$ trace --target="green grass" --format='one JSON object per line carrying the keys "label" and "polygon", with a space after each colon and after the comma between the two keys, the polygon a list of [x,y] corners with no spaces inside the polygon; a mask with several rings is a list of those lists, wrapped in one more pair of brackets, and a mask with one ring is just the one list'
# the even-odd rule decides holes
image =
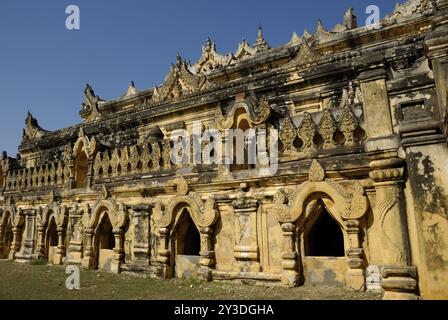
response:
{"label": "green grass", "polygon": [[80,280],[81,290],[68,290],[65,285],[66,278],[70,275],[65,273],[65,266],[18,264],[6,261],[0,261],[0,299],[42,299],[46,300],[57,299],[115,299],[138,300],[146,299],[157,300],[174,300],[183,299],[214,300],[218,299],[227,300],[261,299],[295,299],[299,300],[320,299],[379,299],[378,295],[357,292],[344,288],[308,287],[287,288],[281,287],[266,287],[225,282],[216,282],[204,283],[194,279],[183,280],[179,279],[161,280],[142,275],[137,276],[128,274],[114,274],[92,270],[81,269]]}
{"label": "green grass", "polygon": [[40,258],[34,259],[29,263],[32,265],[46,265],[48,264],[48,260],[47,260],[43,258],[39,257]]}

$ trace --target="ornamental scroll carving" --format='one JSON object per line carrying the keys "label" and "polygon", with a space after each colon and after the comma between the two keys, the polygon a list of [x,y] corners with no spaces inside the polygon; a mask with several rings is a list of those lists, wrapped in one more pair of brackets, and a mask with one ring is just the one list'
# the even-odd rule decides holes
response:
{"label": "ornamental scroll carving", "polygon": [[85,228],[94,228],[99,222],[100,217],[103,212],[107,212],[109,218],[113,228],[120,228],[124,227],[128,220],[128,213],[124,204],[120,202],[116,202],[114,199],[110,198],[106,200],[101,198],[96,202],[91,210],[88,204],[85,204],[83,209],[82,222]]}
{"label": "ornamental scroll carving", "polygon": [[156,202],[154,209],[154,219],[159,228],[168,228],[174,221],[179,208],[183,206],[188,206],[193,222],[200,227],[211,227],[217,220],[219,215],[216,206],[214,198],[211,196],[204,202],[195,192],[191,192],[187,195],[177,195],[171,200],[165,208],[161,202]]}
{"label": "ornamental scroll carving", "polygon": [[252,125],[258,125],[264,123],[269,117],[271,113],[271,109],[268,101],[266,97],[263,97],[259,102],[253,93],[251,96],[241,101],[235,101],[232,106],[227,116],[223,115],[220,107],[218,107],[215,113],[216,126],[219,130],[223,130],[230,129],[234,124],[235,118],[235,114],[238,109],[243,108],[248,115],[249,120]]}
{"label": "ornamental scroll carving", "polygon": [[[278,221],[282,223],[293,223],[302,218],[306,213],[308,201],[314,194],[322,194],[331,202],[333,207],[340,217],[345,220],[362,218],[368,209],[368,201],[363,187],[358,181],[352,181],[341,183],[325,177],[325,172],[321,165],[315,159],[310,167],[309,180],[296,188],[289,200],[276,201],[274,208]],[[278,195],[274,198],[283,198]]]}

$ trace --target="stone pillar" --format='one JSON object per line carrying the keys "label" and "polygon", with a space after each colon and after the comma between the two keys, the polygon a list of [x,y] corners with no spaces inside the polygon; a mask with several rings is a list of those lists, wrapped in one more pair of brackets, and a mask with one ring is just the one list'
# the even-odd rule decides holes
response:
{"label": "stone pillar", "polygon": [[88,159],[88,169],[86,179],[86,187],[90,188],[92,186],[93,180],[93,171],[94,159],[93,157]]}
{"label": "stone pillar", "polygon": [[17,227],[13,227],[12,229],[13,233],[13,240],[11,245],[8,259],[13,261],[14,260],[16,255],[20,249],[21,241],[21,228]]}
{"label": "stone pillar", "polygon": [[113,232],[115,240],[115,246],[113,250],[113,259],[111,265],[111,271],[114,273],[120,273],[121,264],[124,262],[125,253],[124,250],[124,241],[123,230],[120,228],[113,228],[112,232]]}
{"label": "stone pillar", "polygon": [[34,255],[35,258],[43,258],[45,254],[45,227],[43,226],[38,226],[38,232],[36,249]]}
{"label": "stone pillar", "polygon": [[142,266],[146,266],[150,265],[150,248],[148,240],[149,236],[149,225],[150,205],[138,205],[133,207],[132,215],[133,219],[132,223],[134,227],[133,255],[133,262],[137,265]]}
{"label": "stone pillar", "polygon": [[410,260],[408,231],[405,211],[403,190],[402,189],[404,169],[403,166],[403,160],[396,158],[390,158],[371,161],[370,165],[373,170],[370,172],[370,176],[374,181],[374,185],[376,192],[376,204],[374,210],[374,223],[375,227],[380,229],[381,239],[381,274],[383,278],[380,284],[385,291],[384,299],[403,299],[416,298],[415,293],[417,285],[415,267],[409,266]]}
{"label": "stone pillar", "polygon": [[82,229],[82,222],[81,224],[82,214],[78,211],[74,211],[70,213],[69,219],[70,229],[71,230],[69,240],[68,248],[66,256],[67,256],[64,263],[71,264],[81,264],[83,252]]}
{"label": "stone pillar", "polygon": [[240,272],[257,272],[261,271],[259,260],[259,251],[257,237],[257,218],[258,200],[252,198],[248,198],[243,196],[236,200],[232,204],[234,209],[235,215],[236,244],[234,250],[234,255],[237,261],[235,269]]}
{"label": "stone pillar", "polygon": [[351,288],[355,290],[364,290],[365,286],[364,269],[364,251],[361,246],[359,237],[360,229],[358,220],[348,220],[344,221],[350,244],[350,248],[347,250],[348,264],[349,267],[346,278],[347,285]]}
{"label": "stone pillar", "polygon": [[65,239],[65,227],[59,227],[57,228],[58,238],[58,242],[55,260],[56,264],[62,264],[62,260],[65,255],[66,251],[64,237]]}
{"label": "stone pillar", "polygon": [[[35,210],[27,210],[25,214],[25,226],[24,224],[25,232],[24,244],[20,251],[20,252],[15,255],[15,260],[18,262],[25,263],[32,259],[34,250],[35,219],[36,214]],[[20,242],[19,245],[20,247]]]}
{"label": "stone pillar", "polygon": [[201,255],[200,262],[201,268],[200,266],[199,274],[203,280],[208,281],[212,281],[212,269],[215,264],[215,253],[212,246],[212,239],[213,229],[210,227],[201,227],[199,231],[200,231],[201,242],[200,257]]}
{"label": "stone pillar", "polygon": [[82,267],[89,269],[92,269],[96,268],[95,258],[95,254],[93,246],[93,235],[94,229],[92,228],[85,228],[84,233],[85,231],[84,238],[84,252],[82,262]]}
{"label": "stone pillar", "polygon": [[67,188],[71,189],[75,187],[75,178],[74,180],[75,174],[75,163],[73,159],[69,159],[67,164],[69,167],[70,175],[67,180],[68,180],[67,187]]}
{"label": "stone pillar", "polygon": [[291,223],[283,223],[281,226],[283,233],[283,240],[282,263],[282,284],[288,286],[297,286],[299,278],[298,267],[298,255],[296,249],[296,233],[295,226]]}
{"label": "stone pillar", "polygon": [[157,261],[159,264],[159,269],[158,276],[163,278],[167,278],[171,277],[170,260],[170,251],[169,246],[170,230],[167,228],[160,228],[159,233],[160,231],[160,241],[158,253]]}

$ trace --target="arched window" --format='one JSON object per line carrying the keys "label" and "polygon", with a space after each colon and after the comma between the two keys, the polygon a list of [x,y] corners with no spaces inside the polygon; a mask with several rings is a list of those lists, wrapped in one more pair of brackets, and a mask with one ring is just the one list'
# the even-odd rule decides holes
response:
{"label": "arched window", "polygon": [[322,206],[317,218],[314,222],[305,239],[305,255],[308,256],[333,257],[344,257],[344,241],[342,231],[338,224],[327,211],[323,205]]}
{"label": "arched window", "polygon": [[54,219],[51,219],[47,230],[48,238],[48,245],[54,247],[58,245],[58,238],[57,227]]}
{"label": "arched window", "polygon": [[177,255],[184,255],[199,256],[200,252],[200,236],[199,232],[190,215],[186,208],[184,210],[181,217],[179,223],[179,228],[177,232],[176,243],[177,241]]}
{"label": "arched window", "polygon": [[5,227],[3,238],[3,244],[2,251],[3,257],[1,258],[7,258],[9,254],[10,248],[12,244],[13,240],[13,236],[12,225],[10,221],[9,220],[7,224]]}
{"label": "arched window", "polygon": [[103,221],[99,227],[99,249],[105,249],[112,250],[115,246],[115,240],[114,235],[112,229],[113,229],[110,220],[108,216],[106,215],[103,220]]}
{"label": "arched window", "polygon": [[83,188],[87,186],[87,182],[88,164],[88,159],[86,153],[81,149],[83,148],[79,148],[76,156],[75,165],[75,178],[76,188]]}

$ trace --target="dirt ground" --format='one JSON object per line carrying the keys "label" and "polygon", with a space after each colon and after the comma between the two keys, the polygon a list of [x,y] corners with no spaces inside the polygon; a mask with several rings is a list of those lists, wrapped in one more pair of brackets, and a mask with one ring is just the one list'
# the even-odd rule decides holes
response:
{"label": "dirt ground", "polygon": [[59,266],[18,264],[7,261],[0,261],[0,300],[25,300],[29,299],[48,300],[58,299],[67,300],[113,299],[126,300],[260,300],[379,300],[381,295],[355,291],[345,288],[317,287],[305,286],[293,288],[256,286],[225,282],[219,282],[203,283],[195,279],[184,280],[180,279],[164,280],[154,279],[144,275],[122,274],[114,274],[80,268],[80,290],[67,290],[65,283],[68,276],[65,266]]}

